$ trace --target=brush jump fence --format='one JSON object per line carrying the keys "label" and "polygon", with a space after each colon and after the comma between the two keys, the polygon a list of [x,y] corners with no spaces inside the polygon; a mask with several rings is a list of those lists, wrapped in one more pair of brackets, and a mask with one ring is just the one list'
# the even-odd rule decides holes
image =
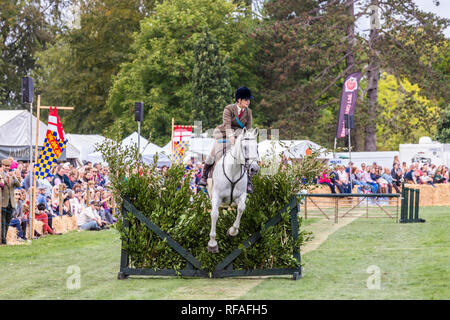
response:
{"label": "brush jump fence", "polygon": [[323,217],[329,220],[334,219],[334,223],[338,223],[339,219],[356,217],[373,218],[389,218],[401,223],[425,222],[424,219],[419,218],[419,208],[420,190],[416,189],[408,188],[403,185],[401,194],[328,194],[317,194],[311,193],[299,194],[303,199],[303,218],[314,217]]}
{"label": "brush jump fence", "polygon": [[[293,257],[297,262],[295,268],[252,269],[246,270],[234,269],[233,263],[236,258],[242,253],[243,249],[249,247],[261,239],[261,229],[252,235],[237,248],[235,249],[219,263],[215,267],[214,271],[210,272],[201,268],[201,262],[196,259],[187,249],[183,247],[146,217],[130,203],[129,199],[123,199],[123,207],[124,227],[129,228],[128,215],[133,215],[150,230],[163,240],[181,256],[186,260],[186,268],[181,270],[165,269],[154,269],[134,268],[130,267],[130,258],[127,252],[123,248],[123,241],[121,253],[120,268],[118,275],[118,280],[127,279],[130,275],[149,276],[172,276],[221,278],[228,277],[255,276],[282,275],[287,275],[292,274],[294,280],[299,280],[302,276],[300,248],[293,247]],[[278,224],[282,219],[282,213],[289,210],[292,233],[291,235],[294,241],[298,240],[299,232],[298,216],[299,208],[297,200],[297,195],[293,195],[290,199],[289,204],[284,207],[280,212],[266,222],[265,228]]]}

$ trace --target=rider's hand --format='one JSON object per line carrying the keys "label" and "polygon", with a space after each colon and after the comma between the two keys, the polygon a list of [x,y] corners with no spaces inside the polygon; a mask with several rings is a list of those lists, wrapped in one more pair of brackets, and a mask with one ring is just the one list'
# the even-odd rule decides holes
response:
{"label": "rider's hand", "polygon": [[236,144],[235,143],[235,137],[234,136],[230,136],[230,138],[229,138],[232,145]]}

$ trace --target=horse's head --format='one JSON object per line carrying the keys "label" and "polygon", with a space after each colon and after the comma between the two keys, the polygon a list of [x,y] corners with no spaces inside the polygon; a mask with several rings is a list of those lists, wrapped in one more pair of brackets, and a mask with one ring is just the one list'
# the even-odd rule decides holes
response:
{"label": "horse's head", "polygon": [[257,174],[259,170],[258,161],[260,160],[259,156],[257,140],[258,133],[258,129],[253,129],[247,130],[245,127],[242,132],[238,137],[235,144],[236,149],[235,159],[241,164],[245,164],[248,168],[249,172],[253,175]]}

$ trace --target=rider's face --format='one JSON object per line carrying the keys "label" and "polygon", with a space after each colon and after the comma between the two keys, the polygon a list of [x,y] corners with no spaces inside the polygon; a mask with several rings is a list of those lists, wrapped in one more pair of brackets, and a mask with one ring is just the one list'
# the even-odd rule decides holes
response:
{"label": "rider's face", "polygon": [[246,99],[238,99],[238,101],[237,101],[239,106],[242,108],[244,107],[248,107],[250,103],[250,100]]}

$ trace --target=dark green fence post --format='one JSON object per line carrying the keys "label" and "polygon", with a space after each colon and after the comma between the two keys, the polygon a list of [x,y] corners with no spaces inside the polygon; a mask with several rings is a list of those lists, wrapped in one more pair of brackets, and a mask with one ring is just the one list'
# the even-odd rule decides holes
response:
{"label": "dark green fence post", "polygon": [[408,196],[408,188],[404,187],[402,190],[403,194],[402,207],[402,217],[401,222],[406,223],[408,219],[408,203],[409,205]]}
{"label": "dark green fence post", "polygon": [[[298,212],[299,214],[298,206],[297,197],[298,196],[294,195],[291,197],[290,206],[291,209],[290,212],[291,230],[294,243],[297,242],[299,235]],[[294,245],[293,251],[293,255],[294,259],[296,259],[299,270],[293,273],[293,278],[294,280],[298,280],[302,276],[301,271],[301,263],[300,248],[295,244]]]}
{"label": "dark green fence post", "polygon": [[414,221],[418,222],[419,220],[419,209],[420,191],[421,190],[417,189],[415,191],[415,212]]}
{"label": "dark green fence post", "polygon": [[[124,272],[125,269],[129,267],[129,256],[127,252],[123,249],[123,246],[124,240],[122,240],[121,250],[120,269],[120,270],[118,274],[118,279],[121,280],[128,278],[129,275]],[[130,225],[128,218],[128,212],[125,208],[123,204],[122,206],[123,218],[123,224],[125,229],[128,229]]]}
{"label": "dark green fence post", "polygon": [[409,217],[408,221],[410,222],[414,220],[414,200],[415,190],[413,189],[409,189],[410,196],[409,201]]}

